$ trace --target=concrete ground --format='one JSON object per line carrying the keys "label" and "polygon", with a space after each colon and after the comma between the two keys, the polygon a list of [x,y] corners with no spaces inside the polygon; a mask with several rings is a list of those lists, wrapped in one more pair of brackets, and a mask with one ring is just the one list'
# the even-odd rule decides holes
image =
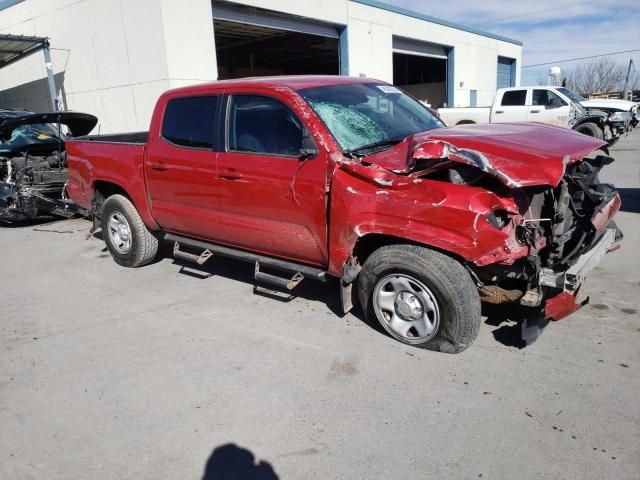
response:
{"label": "concrete ground", "polygon": [[618,221],[626,236],[622,249],[605,257],[585,286],[592,303],[566,320],[549,325],[537,342],[525,348],[514,346],[511,323],[497,325],[489,318],[474,345],[461,355],[439,354],[407,347],[379,333],[353,315],[337,316],[336,288],[302,282],[299,297],[287,302],[252,293],[252,265],[216,259],[205,272],[182,267],[168,258],[142,269],[126,269],[115,265],[99,239],[88,236],[89,223],[80,219],[0,229],[0,479],[214,479],[226,468],[239,472],[236,478],[278,478],[589,479],[639,479],[640,466],[640,253],[640,127],[612,151],[617,160],[602,176],[620,186],[625,202]]}

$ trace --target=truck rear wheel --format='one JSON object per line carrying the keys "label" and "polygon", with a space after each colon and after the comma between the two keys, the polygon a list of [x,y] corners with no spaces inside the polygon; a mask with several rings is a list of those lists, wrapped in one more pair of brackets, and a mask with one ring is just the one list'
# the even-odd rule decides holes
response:
{"label": "truck rear wheel", "polygon": [[586,122],[575,127],[575,131],[601,140],[604,139],[604,133],[600,127],[596,124],[592,122]]}
{"label": "truck rear wheel", "polygon": [[145,225],[132,202],[123,195],[116,194],[107,198],[102,209],[101,220],[101,227],[105,242],[113,258],[118,264],[128,267],[137,267],[145,265],[153,261],[157,254],[158,248],[158,239]]}
{"label": "truck rear wheel", "polygon": [[374,252],[365,262],[358,278],[358,289],[359,299],[367,317],[378,321],[389,335],[405,344],[448,353],[458,353],[470,346],[478,335],[481,319],[481,310],[478,292],[469,274],[460,263],[441,253],[422,247],[410,245],[394,245],[383,247]]}

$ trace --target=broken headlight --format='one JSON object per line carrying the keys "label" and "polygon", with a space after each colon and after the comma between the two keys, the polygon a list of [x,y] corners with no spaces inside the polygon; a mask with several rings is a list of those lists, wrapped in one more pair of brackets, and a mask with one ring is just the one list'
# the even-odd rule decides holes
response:
{"label": "broken headlight", "polygon": [[626,122],[630,119],[630,115],[629,112],[613,112],[609,117],[609,121],[614,122]]}

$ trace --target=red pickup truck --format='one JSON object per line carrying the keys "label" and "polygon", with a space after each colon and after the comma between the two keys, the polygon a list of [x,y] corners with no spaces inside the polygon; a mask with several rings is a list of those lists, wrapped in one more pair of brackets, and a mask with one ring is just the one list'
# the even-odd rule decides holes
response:
{"label": "red pickup truck", "polygon": [[256,280],[292,290],[304,277],[324,281],[330,276],[338,278],[345,311],[357,297],[366,315],[376,320],[392,337],[407,344],[447,352],[461,352],[475,340],[481,321],[481,302],[522,304],[530,309],[532,317],[559,320],[580,307],[576,298],[583,281],[603,255],[617,247],[621,234],[611,219],[620,207],[620,197],[612,186],[598,182],[598,170],[612,162],[603,141],[561,128],[539,124],[489,124],[447,128],[419,102],[391,85],[370,79],[320,76],[305,76],[231,80],[167,91],[158,100],[148,132],[75,138],[67,143],[69,175],[68,194],[75,203],[90,210],[116,263],[133,268],[153,261],[160,241],[173,241],[176,258],[201,263],[218,254],[255,262]]}

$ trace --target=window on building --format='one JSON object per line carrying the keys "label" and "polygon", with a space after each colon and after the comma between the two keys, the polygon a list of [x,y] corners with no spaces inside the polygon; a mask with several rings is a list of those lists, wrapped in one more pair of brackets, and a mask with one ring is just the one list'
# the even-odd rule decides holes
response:
{"label": "window on building", "polygon": [[186,147],[211,149],[215,147],[215,115],[219,96],[198,96],[173,99],[168,102],[163,119],[162,137],[176,145]]}
{"label": "window on building", "polygon": [[470,107],[477,107],[477,90],[470,90]]}
{"label": "window on building", "polygon": [[304,129],[301,123],[292,111],[281,102],[271,97],[251,95],[237,95],[233,97],[229,118],[229,149],[233,151],[299,157],[301,148]]}
{"label": "window on building", "polygon": [[501,103],[502,106],[524,106],[525,104],[527,90],[513,90],[511,91],[504,92]]}

